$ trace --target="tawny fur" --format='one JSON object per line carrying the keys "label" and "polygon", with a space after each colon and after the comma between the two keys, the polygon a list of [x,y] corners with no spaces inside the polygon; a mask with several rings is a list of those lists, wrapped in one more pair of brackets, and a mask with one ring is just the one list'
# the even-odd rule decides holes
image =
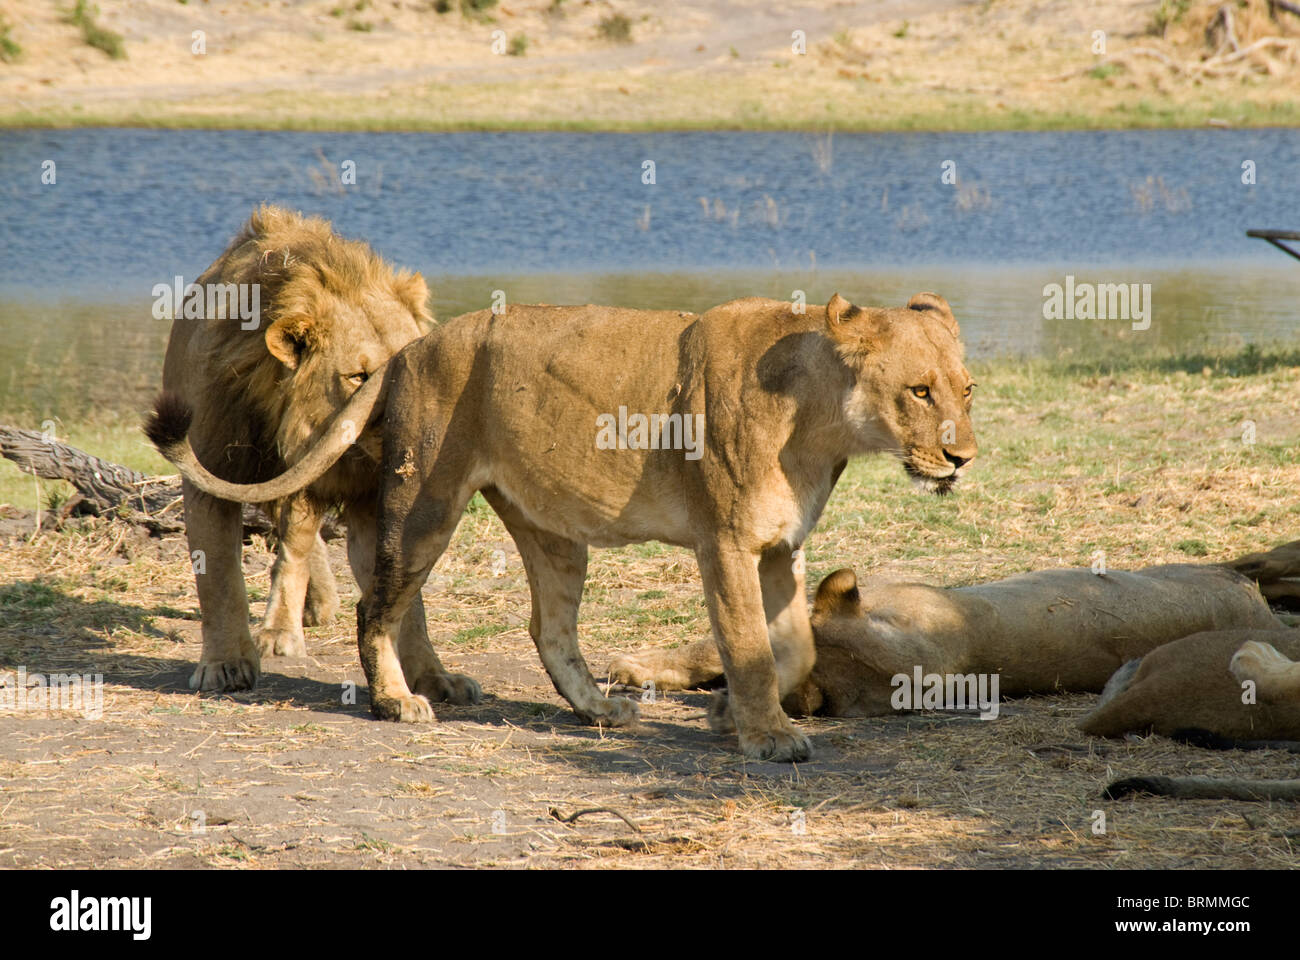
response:
{"label": "tawny fur", "polygon": [[[393,652],[394,615],[418,592],[473,493],[480,489],[508,527],[524,558],[534,602],[530,630],[556,687],[584,720],[609,724],[633,722],[637,713],[628,699],[601,695],[576,645],[576,619],[589,544],[612,546],[655,539],[696,549],[717,642],[728,667],[729,697],[716,703],[712,718],[717,729],[738,728],[741,748],[749,757],[795,761],[810,754],[809,743],[780,710],[779,696],[797,687],[812,667],[813,649],[800,565],[793,555],[815,524],[848,456],[874,451],[892,452],[919,485],[938,493],[949,491],[977,450],[969,416],[972,381],[964,367],[956,322],[945,300],[920,293],[904,308],[860,308],[835,295],[824,309],[756,299],[727,303],[701,315],[604,307],[510,307],[500,316],[484,311],[455,319],[394,357],[389,370],[381,476],[383,490],[374,593],[362,599],[358,637],[375,713],[383,718],[429,720],[428,702],[408,689]],[[601,449],[597,445],[600,419],[620,410],[705,418],[701,457],[689,460],[682,449]]]}
{"label": "tawny fur", "polygon": [[[1282,628],[1257,590],[1247,579],[1215,566],[1171,565],[1132,572],[1112,570],[1101,576],[1086,568],[1037,571],[986,584],[946,589],[921,584],[872,581],[859,585],[851,569],[841,569],[826,577],[818,588],[811,618],[818,660],[808,680],[783,702],[794,715],[870,716],[892,714],[895,675],[911,676],[918,665],[924,674],[998,674],[1001,695],[1074,691],[1099,692],[1113,673],[1127,661],[1188,633],[1221,627]],[[611,663],[610,680],[640,686],[651,680],[661,690],[688,679],[693,686],[718,676],[720,664],[703,643],[624,656]]]}
{"label": "tawny fur", "polygon": [[[1282,682],[1300,654],[1300,630],[1263,631],[1237,629],[1199,633],[1173,641],[1145,654],[1136,669],[1108,690],[1099,704],[1079,725],[1084,732],[1097,736],[1118,737],[1128,733],[1169,735],[1188,730],[1202,731],[1233,740],[1300,740],[1300,696],[1293,685]],[[1253,693],[1243,683],[1248,679],[1256,684]]]}

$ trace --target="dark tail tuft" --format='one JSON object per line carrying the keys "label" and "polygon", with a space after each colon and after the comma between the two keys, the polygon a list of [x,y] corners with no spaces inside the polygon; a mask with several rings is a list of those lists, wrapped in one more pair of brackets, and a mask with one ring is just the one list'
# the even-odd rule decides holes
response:
{"label": "dark tail tuft", "polygon": [[168,450],[184,440],[189,430],[193,417],[193,409],[178,395],[169,391],[162,391],[156,399],[153,412],[147,419],[143,428],[146,436],[165,456]]}

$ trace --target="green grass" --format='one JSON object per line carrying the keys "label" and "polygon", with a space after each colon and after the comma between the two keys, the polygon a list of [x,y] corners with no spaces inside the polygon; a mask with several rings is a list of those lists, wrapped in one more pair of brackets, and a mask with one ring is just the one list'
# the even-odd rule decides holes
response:
{"label": "green grass", "polygon": [[90,5],[87,0],[77,0],[76,4],[66,18],[67,22],[80,28],[85,42],[90,46],[100,50],[113,59],[127,59],[123,36],[98,25],[95,19],[98,13],[98,9]]}
{"label": "green grass", "polygon": [[22,46],[10,37],[11,25],[0,17],[0,61],[7,63],[14,63],[19,59],[22,53]]}
{"label": "green grass", "polygon": [[615,13],[604,16],[597,24],[597,33],[604,40],[615,43],[632,43],[632,22],[625,14]]}

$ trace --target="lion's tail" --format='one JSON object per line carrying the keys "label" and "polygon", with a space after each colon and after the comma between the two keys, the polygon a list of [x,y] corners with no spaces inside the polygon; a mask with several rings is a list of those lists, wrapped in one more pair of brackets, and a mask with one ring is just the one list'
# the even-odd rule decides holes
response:
{"label": "lion's tail", "polygon": [[262,483],[241,484],[225,481],[209,472],[198,460],[188,437],[194,411],[175,394],[164,392],[157,398],[153,412],[144,425],[145,433],[164,457],[174,464],[183,477],[198,489],[216,498],[245,503],[262,503],[282,499],[309,486],[322,476],[356,440],[370,419],[385,390],[385,369],[374,372],[335,417],[323,436],[309,452],[278,477]]}
{"label": "lion's tail", "polygon": [[163,456],[174,463],[185,456],[187,450],[193,456],[186,438],[193,419],[193,408],[178,395],[170,391],[163,391],[156,398],[153,411],[142,426],[145,434]]}
{"label": "lion's tail", "polygon": [[1128,796],[1143,794],[1191,799],[1232,799],[1248,801],[1287,800],[1300,800],[1300,780],[1265,780],[1221,779],[1192,776],[1183,777],[1149,776],[1126,778],[1112,782],[1103,791],[1102,798],[1116,800]]}

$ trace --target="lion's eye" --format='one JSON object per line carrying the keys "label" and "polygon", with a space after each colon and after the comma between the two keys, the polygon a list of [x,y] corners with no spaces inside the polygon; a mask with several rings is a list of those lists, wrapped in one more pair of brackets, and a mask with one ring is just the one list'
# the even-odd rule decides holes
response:
{"label": "lion's eye", "polygon": [[368,374],[364,371],[347,376],[347,380],[355,385],[359,386],[365,383],[368,378]]}
{"label": "lion's eye", "polygon": [[978,384],[972,383],[966,387],[964,391],[963,396],[967,398],[971,397],[973,392],[973,388]]}
{"label": "lion's eye", "polygon": [[925,399],[930,396],[930,389],[926,386],[913,386],[911,389],[912,393],[918,398]]}

